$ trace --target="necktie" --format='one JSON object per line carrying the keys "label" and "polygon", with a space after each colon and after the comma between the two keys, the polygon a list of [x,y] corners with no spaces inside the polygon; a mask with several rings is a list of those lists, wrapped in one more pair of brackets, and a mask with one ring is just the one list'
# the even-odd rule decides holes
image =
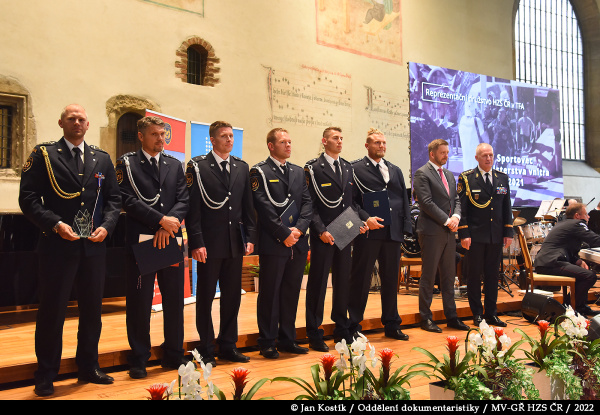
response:
{"label": "necktie", "polygon": [[153,171],[157,179],[159,178],[159,175],[157,163],[155,158],[153,157],[150,158],[150,159]]}
{"label": "necktie", "polygon": [[450,194],[449,189],[448,183],[441,167],[440,169],[439,167],[438,171],[439,173],[445,188],[448,194]]}
{"label": "necktie", "polygon": [[288,173],[287,164],[281,164],[280,166],[283,173],[286,178],[288,178]]}
{"label": "necktie", "polygon": [[83,175],[84,170],[82,161],[81,156],[80,157],[81,152],[80,148],[76,147],[73,148],[73,149],[75,164],[79,175]]}
{"label": "necktie", "polygon": [[228,170],[227,171],[227,166],[228,162],[227,161],[223,161],[220,163],[222,167],[222,170],[226,183],[229,185],[230,174]]}
{"label": "necktie", "polygon": [[486,178],[486,182],[488,189],[490,192],[490,194],[493,190],[493,185],[491,179],[490,173],[488,172],[489,173],[485,173]]}
{"label": "necktie", "polygon": [[387,183],[389,182],[389,173],[385,168],[385,164],[384,166],[383,161],[380,161],[377,165],[378,168],[380,173],[382,176],[386,184]]}
{"label": "necktie", "polygon": [[341,179],[339,165],[338,159],[333,162],[335,169],[334,169],[336,177],[336,178],[341,185]]}

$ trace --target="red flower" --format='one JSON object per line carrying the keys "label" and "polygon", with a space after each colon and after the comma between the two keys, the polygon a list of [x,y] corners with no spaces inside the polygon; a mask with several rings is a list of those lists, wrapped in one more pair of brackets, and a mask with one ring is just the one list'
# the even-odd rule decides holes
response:
{"label": "red flower", "polygon": [[537,322],[541,338],[544,338],[549,328],[550,323],[549,322],[544,320],[541,320]]}
{"label": "red flower", "polygon": [[166,390],[167,390],[168,386],[163,384],[158,384],[158,383],[150,386],[150,388],[146,389],[150,394],[150,398],[147,399],[150,400],[165,400],[167,396],[164,396]]}
{"label": "red flower", "polygon": [[494,327],[494,333],[495,331],[496,338],[498,338],[503,335],[504,335],[504,329],[500,327]]}
{"label": "red flower", "polygon": [[383,378],[382,380],[384,385],[387,385],[388,380],[391,369],[391,361],[394,355],[394,351],[388,348],[383,348],[379,353],[380,358],[381,358],[383,374]]}
{"label": "red flower", "polygon": [[249,370],[239,367],[233,370],[231,375],[230,375],[233,381],[235,390],[234,393],[234,400],[240,400],[242,396],[245,385],[248,383],[247,377],[249,373]]}
{"label": "red flower", "polygon": [[333,367],[337,358],[334,355],[330,354],[326,354],[321,357],[320,361],[323,368],[325,379],[327,381],[329,381],[333,372]]}
{"label": "red flower", "polygon": [[447,339],[448,344],[447,346],[451,359],[453,355],[454,356],[459,347],[458,344],[459,340],[458,337],[454,336],[448,336]]}
{"label": "red flower", "polygon": [[589,329],[591,322],[589,319],[584,320],[586,321],[586,330],[590,330]]}

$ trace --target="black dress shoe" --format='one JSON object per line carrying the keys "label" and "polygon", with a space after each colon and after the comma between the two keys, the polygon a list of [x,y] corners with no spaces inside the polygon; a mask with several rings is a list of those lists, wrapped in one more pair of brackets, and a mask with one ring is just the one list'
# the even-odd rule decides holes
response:
{"label": "black dress shoe", "polygon": [[133,379],[142,379],[147,377],[147,372],[145,367],[143,366],[135,366],[130,368],[129,373],[129,377]]}
{"label": "black dress shoe", "polygon": [[398,329],[385,330],[385,336],[393,339],[406,341],[410,339],[408,335],[404,333],[398,328]]}
{"label": "black dress shoe", "polygon": [[276,348],[280,351],[296,354],[307,354],[309,350],[308,348],[302,347],[297,344],[297,343],[294,342],[289,344],[284,345],[280,345]]}
{"label": "black dress shoe", "polygon": [[201,360],[204,365],[211,364],[213,368],[218,365],[217,364],[217,363],[214,357],[215,356],[209,355],[205,356],[203,356]]}
{"label": "black dress shoe", "polygon": [[447,327],[448,327],[460,330],[469,331],[470,327],[457,318],[453,319],[452,319],[447,322]]}
{"label": "black dress shoe", "polygon": [[428,319],[421,322],[421,329],[431,332],[440,333],[442,332],[442,329],[437,326],[432,320]]}
{"label": "black dress shoe", "polygon": [[106,374],[102,371],[97,368],[90,371],[83,372],[78,374],[78,380],[83,382],[87,382],[97,384],[111,384],[115,381],[112,377]]}
{"label": "black dress shoe", "polygon": [[45,379],[42,379],[38,381],[36,380],[34,391],[34,392],[37,396],[44,397],[54,394],[54,391],[53,382],[49,380]]}
{"label": "black dress shoe", "polygon": [[250,358],[242,354],[237,348],[233,348],[233,349],[222,351],[220,351],[219,356],[218,354],[219,359],[226,360],[233,362],[240,363],[244,363],[249,362]]}
{"label": "black dress shoe", "polygon": [[323,352],[327,352],[330,350],[328,345],[321,339],[317,340],[311,341],[309,341],[309,347],[314,350],[317,351]]}
{"label": "black dress shoe", "polygon": [[181,365],[186,365],[190,361],[185,358],[186,357],[180,356],[182,357],[174,358],[163,358],[161,361],[161,367],[168,369],[173,369],[178,370]]}
{"label": "black dress shoe", "polygon": [[270,346],[270,347],[260,349],[260,355],[264,356],[265,358],[272,359],[277,359],[279,356],[279,354],[274,346]]}
{"label": "black dress shoe", "polygon": [[577,308],[576,310],[578,313],[589,317],[593,317],[600,314],[600,311],[591,309],[588,305],[587,305]]}
{"label": "black dress shoe", "polygon": [[480,327],[479,326],[483,320],[483,316],[479,315],[474,315],[473,318],[473,322],[476,327]]}
{"label": "black dress shoe", "polygon": [[489,317],[484,316],[484,318],[487,324],[489,325],[493,325],[499,327],[507,327],[507,323],[504,322],[500,320],[497,316]]}

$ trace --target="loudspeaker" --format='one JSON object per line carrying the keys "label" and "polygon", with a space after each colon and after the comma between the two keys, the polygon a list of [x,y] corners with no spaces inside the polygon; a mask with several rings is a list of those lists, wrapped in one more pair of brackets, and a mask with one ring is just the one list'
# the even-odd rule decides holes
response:
{"label": "loudspeaker", "polygon": [[587,340],[592,341],[596,340],[596,339],[600,338],[600,315],[598,315],[591,319],[590,320],[590,325],[588,329],[588,333]]}
{"label": "loudspeaker", "polygon": [[566,309],[562,304],[550,297],[543,295],[530,292],[526,292],[522,301],[521,310],[524,318],[528,321],[533,323],[539,320],[544,320],[552,323],[559,316],[565,313]]}

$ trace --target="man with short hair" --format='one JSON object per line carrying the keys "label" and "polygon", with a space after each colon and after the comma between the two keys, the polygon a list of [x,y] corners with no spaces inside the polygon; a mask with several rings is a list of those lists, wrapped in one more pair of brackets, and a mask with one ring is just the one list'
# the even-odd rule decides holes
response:
{"label": "man with short hair", "polygon": [[429,161],[415,172],[413,188],[420,205],[420,213],[417,225],[417,231],[422,254],[422,271],[419,283],[419,311],[421,319],[421,329],[441,334],[442,330],[433,321],[433,316],[430,308],[433,294],[433,288],[436,274],[439,270],[439,286],[442,296],[444,313],[449,327],[461,330],[469,330],[468,326],[458,319],[454,297],[453,287],[455,278],[456,265],[455,261],[456,247],[455,233],[460,219],[460,202],[456,189],[456,183],[453,174],[443,167],[447,162],[449,150],[448,142],[442,139],[436,139],[428,144]]}
{"label": "man with short hair", "polygon": [[141,118],[137,123],[138,137],[142,145],[138,151],[127,153],[118,159],[116,170],[126,217],[126,242],[128,246],[126,322],[128,339],[132,351],[128,359],[131,367],[129,373],[130,378],[138,379],[147,377],[146,365],[151,355],[150,330],[150,320],[155,278],[157,278],[162,298],[164,335],[162,366],[166,368],[178,369],[181,364],[185,363],[183,346],[184,266],[182,253],[177,263],[149,274],[141,275],[131,248],[140,242],[140,236],[153,237],[153,246],[161,250],[170,244],[177,244],[182,237],[181,225],[188,211],[189,199],[184,172],[180,161],[163,152],[165,141],[165,123],[161,118],[154,116]]}
{"label": "man with short hair", "polygon": [[[511,198],[508,175],[492,168],[494,163],[494,149],[488,143],[481,143],[476,148],[477,167],[460,173],[457,190],[460,198],[461,216],[458,232],[462,247],[468,251],[466,255],[469,265],[467,272],[467,293],[470,307],[473,314],[473,322],[477,327],[484,318],[486,323],[506,328],[506,324],[497,317],[498,282],[502,255],[502,247],[508,247],[512,242],[513,236]],[[483,274],[485,309],[481,301],[481,278]]]}
{"label": "man with short hair", "polygon": [[329,127],[324,130],[321,141],[325,150],[318,158],[308,161],[304,168],[309,191],[312,199],[313,217],[310,228],[311,261],[306,290],[306,329],[310,347],[315,350],[325,352],[330,349],[323,339],[323,330],[319,328],[323,321],[325,297],[330,270],[332,278],[332,304],[331,319],[335,322],[334,339],[336,343],[342,339],[351,340],[348,317],[349,284],[351,265],[351,243],[341,250],[335,244],[334,238],[326,228],[347,208],[351,207],[358,212],[358,206],[353,199],[354,182],[352,165],[341,157],[343,138],[341,127]]}
{"label": "man with short hair", "polygon": [[557,275],[575,278],[575,298],[576,304],[570,304],[578,313],[592,317],[598,315],[600,311],[591,309],[587,304],[589,289],[595,285],[597,278],[596,274],[578,255],[584,241],[591,248],[600,247],[600,236],[589,229],[587,225],[589,217],[584,203],[575,203],[567,207],[566,219],[557,223],[543,241],[541,248],[534,260],[535,271],[540,274]]}
{"label": "man with short hair", "polygon": [[[402,242],[405,234],[410,234],[412,230],[407,190],[401,169],[384,158],[387,147],[386,139],[383,133],[376,129],[369,129],[365,145],[368,154],[363,158],[352,162],[354,173],[356,203],[360,206],[359,217],[364,221],[369,230],[355,238],[352,259],[352,267],[350,279],[350,293],[349,308],[350,330],[351,335],[362,330],[361,323],[367,303],[372,276],[376,260],[379,265],[379,275],[381,279],[381,321],[385,328],[385,336],[399,340],[408,340],[409,336],[401,331],[400,326],[402,321],[397,308],[397,285]],[[372,216],[365,210],[363,195],[375,192],[385,192],[390,207],[389,224],[382,224],[383,218]]]}
{"label": "man with short hair", "polygon": [[292,141],[287,130],[280,128],[274,128],[267,135],[267,145],[270,155],[267,159],[253,166],[250,172],[251,187],[259,226],[259,291],[257,303],[257,319],[259,331],[258,345],[262,356],[269,359],[279,358],[278,350],[295,354],[306,354],[308,349],[297,345],[295,321],[303,274],[309,249],[306,234],[313,215],[311,200],[302,168],[287,161],[292,152]]}
{"label": "man with short hair", "polygon": [[67,306],[73,286],[77,283],[77,301],[79,312],[79,324],[76,360],[79,381],[110,385],[114,380],[99,369],[98,358],[98,346],[102,325],[101,316],[106,267],[106,239],[116,227],[121,207],[121,199],[113,165],[108,153],[97,147],[88,145],[84,140],[89,124],[85,108],[74,104],[64,109],[58,122],[65,135],[57,142],[50,142],[37,145],[23,167],[20,186],[19,204],[25,216],[41,230],[37,249],[39,264],[39,305],[36,324],[35,347],[39,367],[35,373],[35,392],[39,397],[54,394],[53,382],[59,371],[62,351],[63,329]]}
{"label": "man with short hair", "polygon": [[220,332],[216,341],[219,345],[219,359],[245,363],[250,360],[236,348],[238,336],[238,326],[237,322],[241,299],[241,275],[244,255],[249,255],[253,252],[256,234],[255,216],[249,178],[249,168],[247,163],[241,159],[230,154],[233,148],[234,136],[231,124],[223,121],[216,121],[208,128],[213,149],[208,154],[192,158],[187,166],[186,178],[190,199],[190,208],[186,220],[189,248],[192,254],[192,258],[198,261],[196,305],[196,324],[200,339],[198,351],[202,356],[203,363],[216,365],[215,354],[215,336],[212,317],[212,305],[218,281],[220,289]]}

